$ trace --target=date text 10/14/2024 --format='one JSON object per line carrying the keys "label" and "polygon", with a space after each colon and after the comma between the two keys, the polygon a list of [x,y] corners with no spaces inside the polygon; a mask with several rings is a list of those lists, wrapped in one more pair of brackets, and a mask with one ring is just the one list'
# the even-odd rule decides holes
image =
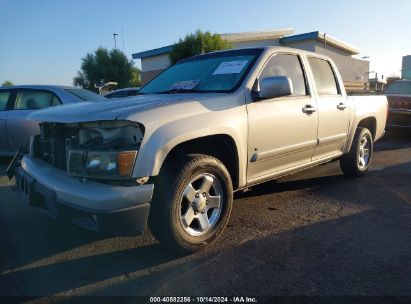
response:
{"label": "date text 10/14/2024", "polygon": [[240,296],[230,297],[211,297],[204,296],[200,297],[150,297],[150,303],[258,303],[258,300],[254,297],[244,297]]}

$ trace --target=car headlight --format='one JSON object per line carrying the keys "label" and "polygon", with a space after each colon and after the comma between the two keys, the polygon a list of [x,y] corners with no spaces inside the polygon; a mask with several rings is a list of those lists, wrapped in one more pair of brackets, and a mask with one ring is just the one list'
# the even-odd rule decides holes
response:
{"label": "car headlight", "polygon": [[131,179],[135,161],[137,155],[137,151],[92,151],[70,150],[68,152],[68,162],[67,169],[69,175],[83,177],[102,179]]}

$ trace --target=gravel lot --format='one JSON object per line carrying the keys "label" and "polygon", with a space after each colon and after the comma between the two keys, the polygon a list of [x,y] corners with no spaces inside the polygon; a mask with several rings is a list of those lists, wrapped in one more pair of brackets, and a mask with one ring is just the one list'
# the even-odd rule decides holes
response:
{"label": "gravel lot", "polygon": [[188,256],[178,256],[162,248],[149,232],[140,237],[105,238],[62,221],[56,222],[37,210],[27,207],[12,190],[13,186],[3,174],[9,159],[0,159],[0,295],[166,295],[241,295],[245,296],[272,295],[400,295],[411,296],[411,134],[398,135],[388,134],[376,147],[372,169],[366,177],[358,179],[348,179],[341,174],[337,161],[276,181],[253,187],[251,192],[236,194],[234,207],[228,229],[220,239],[206,251]]}

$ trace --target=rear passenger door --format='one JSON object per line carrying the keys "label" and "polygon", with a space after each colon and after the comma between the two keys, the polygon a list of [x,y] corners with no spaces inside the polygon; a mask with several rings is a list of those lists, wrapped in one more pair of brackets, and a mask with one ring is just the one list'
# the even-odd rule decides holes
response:
{"label": "rear passenger door", "polygon": [[307,57],[311,69],[314,82],[316,89],[316,98],[317,102],[319,123],[318,128],[318,145],[315,149],[313,157],[313,161],[327,158],[342,153],[346,141],[349,123],[349,106],[346,102],[346,97],[342,92],[335,68],[329,61],[321,58]]}
{"label": "rear passenger door", "polygon": [[12,94],[12,90],[0,90],[0,155],[2,154],[6,154],[10,151],[8,145],[7,141],[6,126],[6,119],[8,111],[8,104]]}
{"label": "rear passenger door", "polygon": [[31,136],[39,133],[38,121],[27,120],[27,116],[34,111],[52,106],[61,104],[61,102],[57,96],[50,91],[45,90],[23,89],[19,89],[15,101],[13,110],[9,112],[6,121],[7,134],[9,147],[12,151],[16,151],[21,147],[27,147]]}

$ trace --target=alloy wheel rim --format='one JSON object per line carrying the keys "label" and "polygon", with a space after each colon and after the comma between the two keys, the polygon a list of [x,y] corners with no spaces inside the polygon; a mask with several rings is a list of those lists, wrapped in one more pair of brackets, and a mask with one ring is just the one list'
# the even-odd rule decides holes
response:
{"label": "alloy wheel rim", "polygon": [[183,193],[183,196],[180,202],[180,222],[185,232],[192,236],[201,236],[205,234],[215,226],[219,219],[221,214],[223,198],[223,193],[220,181],[213,175],[209,173],[202,173],[195,176],[186,186]]}
{"label": "alloy wheel rim", "polygon": [[361,169],[363,169],[367,167],[369,163],[371,154],[371,144],[368,137],[366,136],[364,136],[361,140],[360,142],[360,146],[358,158],[358,164]]}

